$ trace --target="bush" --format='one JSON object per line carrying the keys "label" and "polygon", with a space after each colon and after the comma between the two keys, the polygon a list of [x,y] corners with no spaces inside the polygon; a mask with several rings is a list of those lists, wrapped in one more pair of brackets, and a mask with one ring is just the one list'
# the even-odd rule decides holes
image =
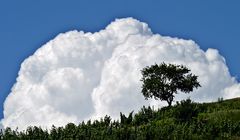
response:
{"label": "bush", "polygon": [[178,101],[177,104],[173,114],[175,118],[181,122],[186,122],[191,121],[195,116],[196,118],[199,112],[199,110],[197,104],[192,102],[190,99],[186,99],[188,100],[184,100],[179,103]]}

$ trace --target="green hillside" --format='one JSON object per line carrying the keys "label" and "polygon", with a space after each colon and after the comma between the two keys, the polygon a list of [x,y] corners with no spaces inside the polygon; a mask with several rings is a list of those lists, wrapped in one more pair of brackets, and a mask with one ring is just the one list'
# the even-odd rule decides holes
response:
{"label": "green hillside", "polygon": [[120,121],[112,121],[110,116],[106,116],[100,120],[83,122],[78,125],[70,123],[64,127],[52,127],[51,131],[44,130],[39,127],[30,127],[25,131],[20,132],[16,130],[12,130],[8,128],[3,132],[1,134],[1,139],[22,139],[26,140],[39,139],[48,139],[55,140],[64,139],[68,140],[75,139],[97,139],[101,140],[106,139],[112,140],[113,139],[137,139],[141,140],[148,139],[164,139],[162,140],[171,139],[240,139],[240,99],[238,98],[228,100],[224,100],[220,99],[216,102],[210,103],[194,103],[189,99],[182,101],[171,107],[165,107],[158,110],[154,110],[149,107],[144,107],[137,113],[131,113],[127,115],[120,113]]}

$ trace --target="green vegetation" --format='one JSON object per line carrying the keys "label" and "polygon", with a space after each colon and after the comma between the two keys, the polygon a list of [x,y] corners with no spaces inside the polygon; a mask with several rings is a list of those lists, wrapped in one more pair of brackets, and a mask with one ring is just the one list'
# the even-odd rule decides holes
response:
{"label": "green vegetation", "polygon": [[188,70],[185,66],[161,63],[163,64],[157,65],[157,64],[147,67],[142,70],[143,78],[140,80],[143,81],[143,87],[142,92],[146,99],[154,97],[156,99],[167,101],[169,106],[155,110],[152,108],[143,106],[140,111],[134,114],[133,111],[127,115],[120,113],[120,120],[112,120],[110,116],[106,116],[99,120],[83,122],[78,125],[71,123],[68,124],[64,127],[58,127],[52,126],[51,130],[44,130],[40,127],[29,127],[24,131],[12,130],[6,127],[5,131],[0,133],[0,138],[4,140],[47,140],[45,139],[54,140],[73,140],[77,139],[84,140],[150,140],[160,140],[175,139],[179,140],[206,139],[240,139],[240,99],[224,100],[219,97],[218,102],[210,103],[194,103],[189,99],[178,102],[172,107],[172,103],[174,96],[178,90],[187,93],[193,91],[193,88],[197,88],[201,86],[197,80],[197,76],[191,74],[189,68]]}
{"label": "green vegetation", "polygon": [[141,140],[148,139],[189,139],[240,139],[240,99],[222,100],[212,103],[195,103],[189,99],[182,101],[171,107],[166,107],[156,110],[149,107],[143,107],[139,112],[135,114],[131,112],[129,115],[120,114],[120,121],[112,121],[109,115],[99,120],[83,122],[78,125],[70,123],[63,127],[53,127],[49,131],[41,129],[40,127],[30,127],[25,131],[21,132],[7,128],[4,133],[1,133],[1,139],[10,140],[21,139],[26,140],[39,139],[46,140],[44,139],[56,140],[67,139],[65,140],[84,139],[95,139],[99,140],[108,139],[106,140],[119,139],[123,140],[130,139],[137,139]]}
{"label": "green vegetation", "polygon": [[180,92],[188,93],[192,92],[194,88],[197,88],[201,86],[197,80],[197,76],[193,75],[188,68],[182,65],[169,64],[161,63],[160,65],[156,64],[151,66],[146,67],[141,71],[143,76],[141,80],[143,83],[142,88],[142,92],[144,96],[146,99],[154,97],[156,99],[167,101],[169,107],[171,105],[174,98],[174,94],[177,94],[177,91],[182,91]]}

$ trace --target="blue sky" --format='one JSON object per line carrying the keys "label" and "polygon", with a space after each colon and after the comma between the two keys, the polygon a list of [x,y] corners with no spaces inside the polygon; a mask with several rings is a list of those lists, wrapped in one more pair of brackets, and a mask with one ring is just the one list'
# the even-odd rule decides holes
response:
{"label": "blue sky", "polygon": [[33,53],[37,49],[60,33],[75,29],[93,32],[98,31],[103,28],[116,18],[129,17],[133,17],[141,21],[148,23],[153,32],[158,34],[188,39],[192,39],[198,43],[203,50],[210,48],[217,48],[225,58],[230,70],[232,76],[240,77],[240,67],[239,63],[240,57],[239,53],[240,49],[239,43],[240,37],[240,31],[239,27],[240,23],[239,12],[240,1],[236,0],[229,1],[219,0],[203,0],[199,1],[187,0],[182,1],[176,0],[169,0],[165,1],[155,0],[123,0],[119,1],[107,0],[96,1],[90,0],[70,0],[66,1],[60,0],[43,0],[39,1],[23,0],[2,0],[0,3],[0,62],[1,66],[0,73],[0,118],[3,118],[3,103],[11,88],[15,82],[22,61]]}

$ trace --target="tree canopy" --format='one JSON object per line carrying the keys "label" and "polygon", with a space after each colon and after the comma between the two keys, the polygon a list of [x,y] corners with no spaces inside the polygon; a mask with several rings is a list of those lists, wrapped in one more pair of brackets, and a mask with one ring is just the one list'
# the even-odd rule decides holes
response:
{"label": "tree canopy", "polygon": [[188,68],[182,65],[179,65],[162,63],[159,65],[157,64],[143,68],[142,73],[142,77],[141,81],[143,82],[142,88],[142,92],[144,96],[146,99],[154,97],[156,99],[167,101],[168,105],[171,106],[174,96],[174,94],[177,94],[179,90],[180,91],[186,93],[192,92],[194,88],[197,88],[201,86],[199,82],[197,80],[197,76],[192,74]]}

